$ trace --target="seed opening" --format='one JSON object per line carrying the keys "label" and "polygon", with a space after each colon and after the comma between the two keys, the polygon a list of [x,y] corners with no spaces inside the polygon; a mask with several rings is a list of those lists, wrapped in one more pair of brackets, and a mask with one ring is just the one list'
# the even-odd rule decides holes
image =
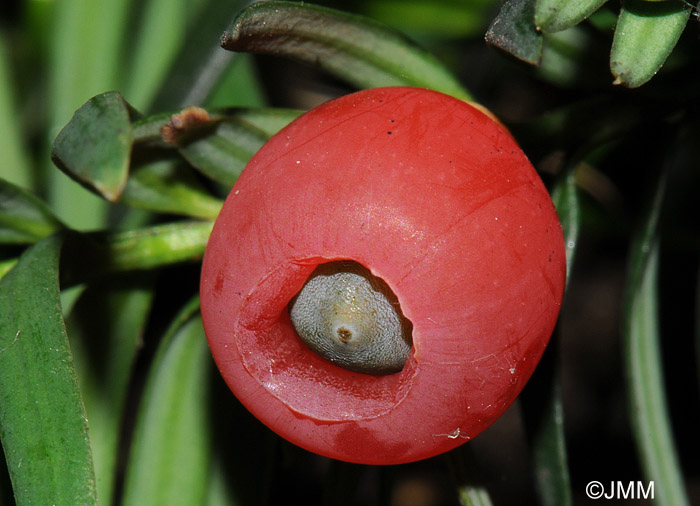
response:
{"label": "seed opening", "polygon": [[385,282],[371,273],[367,268],[354,261],[336,261],[319,265],[311,275],[301,290],[289,304],[290,318],[299,337],[311,349],[328,360],[340,366],[353,371],[379,375],[399,372],[404,366],[410,354],[412,343],[411,335],[412,325],[403,315],[397,298]]}
{"label": "seed opening", "polygon": [[347,343],[351,341],[353,336],[351,331],[343,327],[342,327],[337,330],[338,339],[339,338],[341,342]]}

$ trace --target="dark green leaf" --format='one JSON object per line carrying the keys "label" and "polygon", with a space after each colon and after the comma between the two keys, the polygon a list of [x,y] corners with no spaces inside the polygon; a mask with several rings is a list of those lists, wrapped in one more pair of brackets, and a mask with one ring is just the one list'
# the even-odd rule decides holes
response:
{"label": "dark green leaf", "polygon": [[301,115],[303,111],[292,109],[254,108],[241,108],[230,111],[226,111],[226,114],[233,114],[242,121],[262,131],[268,137],[272,136],[295,119]]}
{"label": "dark green leaf", "polygon": [[676,44],[686,25],[691,9],[685,2],[666,1],[662,2],[651,2],[640,0],[626,0],[619,15],[612,46],[610,60],[611,70],[615,78],[614,84],[622,84],[630,88],[639,87],[651,79],[661,68]]}
{"label": "dark green leaf", "polygon": [[531,64],[538,65],[542,54],[542,34],[536,30],[534,22],[535,6],[535,0],[505,0],[503,6],[487,31],[485,38],[487,43],[508,53],[519,59]]}
{"label": "dark green leaf", "polygon": [[89,286],[81,294],[66,321],[71,346],[75,359],[81,391],[90,421],[90,440],[95,469],[98,499],[102,506],[110,505],[113,499],[120,445],[121,425],[124,415],[126,393],[153,296],[147,278],[139,277],[139,281],[123,279],[109,285],[102,284]]}
{"label": "dark green leaf", "polygon": [[122,194],[120,202],[130,206],[161,212],[178,214],[207,219],[215,219],[218,215],[222,202],[209,194],[196,179],[190,169],[180,159],[163,159],[132,168],[132,173]]}
{"label": "dark green leaf", "polygon": [[79,234],[70,236],[65,246],[62,261],[62,278],[68,285],[112,274],[140,270],[149,270],[174,264],[201,260],[213,225],[210,221],[182,221],[140,229],[108,233],[101,232],[83,235]]}
{"label": "dark green leaf", "polygon": [[217,181],[229,186],[233,185],[247,163],[269,138],[299,115],[299,111],[279,109],[233,109],[212,114],[216,121],[202,134],[181,144],[180,151],[185,159],[204,174]]}
{"label": "dark green leaf", "polygon": [[28,249],[15,267],[0,282],[0,364],[0,433],[18,505],[32,504],[43,505],[57,504],[86,505],[96,503],[95,481],[89,443],[86,413],[80,395],[61,310],[58,281],[58,261],[61,242],[57,236],[51,236]]}
{"label": "dark green leaf", "polygon": [[181,145],[180,152],[188,162],[207,176],[214,180],[227,185],[232,186],[249,160],[262,146],[269,137],[262,131],[233,117],[218,121],[208,129],[208,133]]}
{"label": "dark green leaf", "polygon": [[35,242],[57,231],[63,227],[59,221],[41,200],[28,192],[0,178],[0,243],[11,243],[18,244]]}
{"label": "dark green leaf", "polygon": [[578,190],[575,178],[575,165],[573,162],[562,178],[555,187],[552,193],[552,199],[555,205],[563,230],[566,251],[567,269],[567,286],[571,274],[580,227],[580,207],[578,195]]}
{"label": "dark green leaf", "polygon": [[208,379],[212,363],[200,317],[192,314],[199,307],[196,300],[184,310],[161,343],[156,357],[151,368],[139,413],[125,481],[124,505],[160,504],[189,506],[203,503],[207,491],[212,450],[210,436],[211,423],[208,417]]}
{"label": "dark green leaf", "polygon": [[233,51],[260,53],[289,57],[317,66],[354,85],[363,88],[397,85],[404,85],[430,88],[464,99],[469,99],[469,95],[454,76],[431,54],[421,49],[398,33],[370,19],[314,5],[293,2],[271,1],[254,3],[240,13],[222,37],[222,47]]}
{"label": "dark green leaf", "polygon": [[564,422],[561,387],[561,372],[559,362],[559,348],[558,335],[555,334],[538,367],[521,396],[525,425],[532,448],[532,457],[535,471],[536,487],[542,506],[566,506],[573,504],[568,466],[564,430]]}
{"label": "dark green leaf", "polygon": [[549,379],[549,390],[539,394],[546,394],[546,400],[537,425],[534,429],[533,442],[533,455],[536,471],[537,489],[543,506],[565,506],[573,504],[567,458],[564,430],[560,372],[556,367]]}
{"label": "dark green leaf", "polygon": [[488,23],[487,19],[493,6],[493,0],[367,0],[362,3],[363,11],[373,18],[379,20],[408,33],[414,33],[442,38],[462,38],[473,37],[483,33]]}
{"label": "dark green leaf", "polygon": [[665,392],[660,345],[658,277],[658,268],[660,248],[658,236],[659,219],[664,198],[666,182],[664,178],[658,186],[647,217],[632,247],[625,297],[623,318],[624,354],[627,372],[627,387],[630,403],[632,427],[646,480],[654,482],[655,503],[664,506],[677,506],[690,505],[685,492],[681,470],[673,438],[670,416]]}
{"label": "dark green leaf", "polygon": [[68,124],[61,130],[54,143],[51,158],[57,166],[71,177],[107,200],[117,201],[126,184],[133,137],[132,120],[136,114],[118,92],[109,92],[97,96],[91,99],[78,110]]}
{"label": "dark green leaf", "polygon": [[544,32],[558,32],[575,26],[588,17],[608,0],[579,0],[575,1],[567,0],[536,0],[535,13],[535,23],[538,29]]}
{"label": "dark green leaf", "polygon": [[144,143],[156,143],[162,147],[168,146],[162,139],[161,129],[169,123],[173,113],[167,112],[138,119],[133,124],[133,140],[135,144]]}

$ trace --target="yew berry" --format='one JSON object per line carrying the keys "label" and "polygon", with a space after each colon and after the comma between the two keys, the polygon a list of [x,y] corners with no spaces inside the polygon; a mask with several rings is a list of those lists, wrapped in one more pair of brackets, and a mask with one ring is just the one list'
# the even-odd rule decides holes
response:
{"label": "yew berry", "polygon": [[566,266],[561,228],[548,193],[537,174],[508,131],[489,114],[473,105],[434,91],[402,87],[371,89],[344,96],[309,111],[277,134],[253,157],[228,196],[207,246],[201,278],[201,307],[206,332],[216,363],[232,391],[255,416],[289,441],[325,456],[358,463],[391,464],[413,461],[445,452],[482,432],[508,408],[530,377],[551,335],[562,300]]}

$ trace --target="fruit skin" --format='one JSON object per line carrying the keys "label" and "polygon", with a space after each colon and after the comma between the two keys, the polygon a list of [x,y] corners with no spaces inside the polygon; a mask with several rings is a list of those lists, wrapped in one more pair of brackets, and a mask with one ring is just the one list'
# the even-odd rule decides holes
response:
{"label": "fruit skin", "polygon": [[[469,104],[437,92],[416,88],[396,87],[367,90],[347,95],[311,110],[278,133],[254,156],[231,191],[215,225],[204,258],[201,282],[201,307],[207,337],[219,369],[234,394],[259,419],[283,437],[308,450],[337,459],[364,464],[397,464],[435,456],[473,438],[501,415],[521,391],[543,353],[558,316],[564,288],[566,265],[561,227],[546,188],[510,134],[495,119]],[[403,371],[378,377],[352,372],[329,363],[302,344],[290,323],[287,306],[317,264],[337,259],[353,259],[384,280],[397,296],[404,314],[413,324],[413,350]]]}

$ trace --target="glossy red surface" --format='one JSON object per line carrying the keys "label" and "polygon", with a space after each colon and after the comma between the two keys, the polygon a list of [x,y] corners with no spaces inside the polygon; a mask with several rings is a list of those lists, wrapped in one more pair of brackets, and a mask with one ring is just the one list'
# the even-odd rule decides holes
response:
{"label": "glossy red surface", "polygon": [[[470,440],[500,416],[514,400],[534,370],[555,325],[563,293],[566,266],[561,228],[546,188],[510,134],[498,122],[469,104],[434,91],[398,87],[367,90],[342,97],[308,112],[272,138],[251,161],[232,190],[215,225],[204,259],[201,282],[201,306],[207,337],[219,369],[233,392],[256,417],[288,440],[311,451],[337,459],[368,464],[395,464],[430,457]],[[385,281],[397,296],[404,314],[413,324],[413,349],[404,370],[393,375],[373,376],[344,370],[317,355],[301,342],[290,323],[287,307],[316,265],[335,259],[350,259],[362,264]]]}

